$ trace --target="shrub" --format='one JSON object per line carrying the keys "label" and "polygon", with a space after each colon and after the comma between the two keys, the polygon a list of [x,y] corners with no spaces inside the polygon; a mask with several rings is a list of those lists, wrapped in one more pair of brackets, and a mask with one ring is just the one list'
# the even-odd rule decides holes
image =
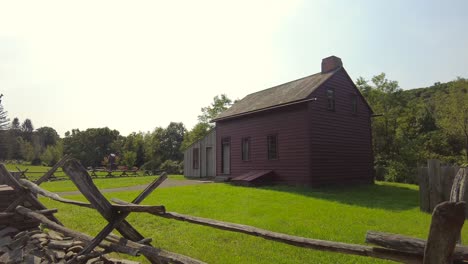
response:
{"label": "shrub", "polygon": [[183,173],[182,162],[179,162],[171,160],[167,160],[161,164],[160,169],[168,173],[169,174],[181,174]]}

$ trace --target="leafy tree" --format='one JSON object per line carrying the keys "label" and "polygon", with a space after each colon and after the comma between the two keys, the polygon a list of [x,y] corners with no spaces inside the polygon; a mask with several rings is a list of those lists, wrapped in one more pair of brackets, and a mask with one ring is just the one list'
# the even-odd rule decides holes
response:
{"label": "leafy tree", "polygon": [[21,130],[26,133],[32,133],[34,130],[32,122],[30,119],[25,119],[25,121],[23,122],[21,126]]}
{"label": "leafy tree", "polygon": [[183,154],[181,151],[181,146],[184,139],[184,136],[186,132],[185,126],[181,123],[171,122],[168,126],[163,132],[161,136],[160,149],[161,156],[163,161],[167,160],[180,161],[183,159]]}
{"label": "leafy tree", "polygon": [[48,166],[52,166],[56,164],[61,158],[63,155],[63,146],[62,142],[57,142],[57,144],[55,145],[51,145],[47,146],[47,147],[40,157],[43,163],[47,164]]}
{"label": "leafy tree", "polygon": [[22,124],[21,127],[21,137],[25,140],[29,141],[30,143],[32,140],[32,136],[34,129],[32,122],[30,119],[25,119]]}
{"label": "leafy tree", "polygon": [[224,93],[219,96],[215,96],[212,103],[208,106],[201,109],[202,113],[198,117],[199,122],[193,127],[191,131],[187,132],[181,145],[181,149],[182,151],[186,149],[195,142],[205,137],[214,126],[215,125],[209,122],[232,105],[232,100],[228,98]]}
{"label": "leafy tree", "polygon": [[373,109],[375,113],[383,115],[373,119],[373,143],[376,162],[380,165],[386,165],[387,161],[393,159],[398,153],[397,145],[395,143],[396,139],[397,119],[400,115],[402,111],[404,103],[404,99],[401,94],[402,91],[399,87],[397,81],[392,81],[387,79],[385,73],[374,76],[371,80],[373,85],[370,85],[365,79],[361,77],[357,80],[356,84],[360,91],[366,98],[368,102]]}
{"label": "leafy tree", "polygon": [[21,129],[20,126],[20,122],[18,118],[16,117],[15,117],[12,122],[11,127],[11,129],[15,130],[19,130]]}
{"label": "leafy tree", "polygon": [[181,145],[181,150],[183,151],[186,149],[191,145],[206,136],[209,132],[211,128],[209,124],[205,123],[199,122],[193,128],[190,132],[187,132]]}
{"label": "leafy tree", "polygon": [[145,162],[145,149],[144,134],[140,132],[141,133],[137,133],[133,132],[123,139],[122,150],[123,152],[127,151],[134,152],[136,155],[136,159],[133,165],[132,166],[136,165],[137,167],[141,167]]}
{"label": "leafy tree", "polygon": [[132,168],[135,164],[137,157],[137,153],[132,151],[125,151],[122,156],[121,164],[122,164],[128,167],[128,168]]}
{"label": "leafy tree", "polygon": [[35,153],[34,148],[31,142],[23,140],[24,139],[20,138],[18,139],[19,143],[22,157],[27,161],[32,161],[35,157]]}
{"label": "leafy tree", "polygon": [[[201,108],[202,114],[198,116],[199,123],[200,122],[209,124],[209,122],[213,119],[219,114],[231,106],[232,102],[232,100],[228,98],[225,94],[221,94],[220,96],[216,95],[213,99],[213,103],[209,106]],[[211,128],[215,125],[210,124]]]}
{"label": "leafy tree", "polygon": [[170,174],[182,174],[183,172],[183,161],[179,162],[178,162],[171,160],[166,160],[166,161],[162,163],[160,167],[161,169],[162,170]]}
{"label": "leafy tree", "polygon": [[148,133],[144,135],[144,145],[146,161],[142,167],[148,170],[154,170],[158,169],[162,162],[162,155],[160,147],[162,139],[164,132],[164,128],[156,127],[152,133]]}
{"label": "leafy tree", "polygon": [[81,132],[79,129],[73,129],[71,133],[67,133],[67,136],[63,140],[65,154],[70,154],[81,161],[84,166],[100,166],[102,159],[106,156],[115,151],[112,147],[113,142],[119,139],[119,131],[106,128],[91,128]]}
{"label": "leafy tree", "polygon": [[438,114],[439,115],[438,122],[439,126],[449,135],[461,139],[461,145],[464,145],[463,149],[464,155],[464,161],[468,163],[468,79],[458,78],[457,80],[449,84],[448,94],[442,95],[437,104]]}
{"label": "leafy tree", "polygon": [[35,132],[37,136],[38,134],[39,140],[39,142],[42,147],[45,148],[49,146],[55,145],[60,138],[56,130],[50,127],[40,127],[42,128],[38,128]]}

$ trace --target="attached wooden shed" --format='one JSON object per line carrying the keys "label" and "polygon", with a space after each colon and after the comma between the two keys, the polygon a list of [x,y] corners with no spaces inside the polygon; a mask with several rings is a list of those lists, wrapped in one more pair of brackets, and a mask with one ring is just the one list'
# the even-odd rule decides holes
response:
{"label": "attached wooden shed", "polygon": [[193,178],[216,177],[216,129],[212,129],[205,137],[191,145],[184,153],[184,176],[186,177]]}

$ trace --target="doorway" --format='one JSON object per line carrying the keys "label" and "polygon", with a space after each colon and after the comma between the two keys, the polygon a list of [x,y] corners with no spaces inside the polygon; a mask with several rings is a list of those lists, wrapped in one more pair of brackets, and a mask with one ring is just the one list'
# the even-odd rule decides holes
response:
{"label": "doorway", "polygon": [[222,141],[222,153],[221,151],[222,157],[222,174],[230,174],[230,138],[223,138]]}
{"label": "doorway", "polygon": [[213,177],[215,173],[214,171],[215,169],[213,160],[214,160],[212,147],[206,147],[205,155],[206,165],[206,176],[209,177]]}

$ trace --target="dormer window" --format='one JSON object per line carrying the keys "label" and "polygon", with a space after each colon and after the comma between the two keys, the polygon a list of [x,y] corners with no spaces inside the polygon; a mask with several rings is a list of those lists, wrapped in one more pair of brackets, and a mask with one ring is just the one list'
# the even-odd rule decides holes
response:
{"label": "dormer window", "polygon": [[335,111],[335,93],[334,89],[330,88],[329,87],[326,91],[327,103],[327,109],[331,111]]}

